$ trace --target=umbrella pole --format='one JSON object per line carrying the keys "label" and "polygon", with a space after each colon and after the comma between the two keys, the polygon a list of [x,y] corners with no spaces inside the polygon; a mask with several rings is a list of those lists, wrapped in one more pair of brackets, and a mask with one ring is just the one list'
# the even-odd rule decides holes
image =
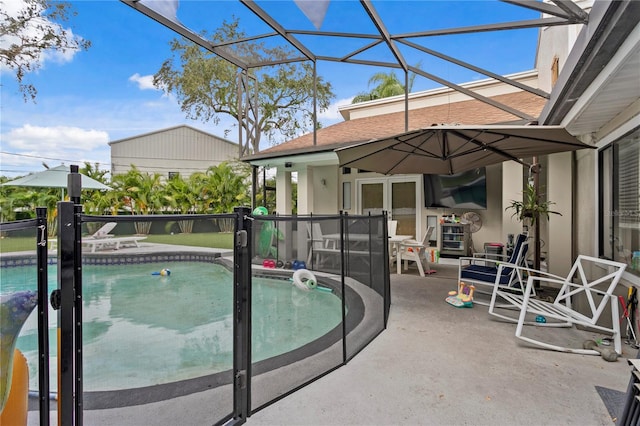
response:
{"label": "umbrella pole", "polygon": [[[534,232],[535,233],[534,240],[534,270],[540,270],[541,256],[540,231],[540,216],[538,211],[534,212],[535,217]],[[539,187],[539,177],[540,165],[538,162],[538,158],[536,155],[533,159],[532,171],[533,173],[533,181],[536,197],[536,204],[539,204],[540,200]],[[536,288],[539,284],[536,280]]]}

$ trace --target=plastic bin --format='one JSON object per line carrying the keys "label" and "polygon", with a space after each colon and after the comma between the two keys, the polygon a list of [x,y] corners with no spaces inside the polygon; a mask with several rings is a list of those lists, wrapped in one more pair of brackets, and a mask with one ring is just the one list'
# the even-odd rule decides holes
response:
{"label": "plastic bin", "polygon": [[484,253],[486,253],[486,259],[499,260],[504,259],[502,258],[504,246],[502,243],[492,243],[484,243]]}

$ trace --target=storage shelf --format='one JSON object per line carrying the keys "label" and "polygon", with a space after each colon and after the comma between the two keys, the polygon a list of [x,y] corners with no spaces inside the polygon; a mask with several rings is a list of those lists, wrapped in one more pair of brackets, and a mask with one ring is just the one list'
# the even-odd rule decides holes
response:
{"label": "storage shelf", "polygon": [[440,255],[443,257],[452,257],[456,258],[469,255],[470,241],[470,228],[468,224],[456,223],[443,223],[441,226],[441,244]]}

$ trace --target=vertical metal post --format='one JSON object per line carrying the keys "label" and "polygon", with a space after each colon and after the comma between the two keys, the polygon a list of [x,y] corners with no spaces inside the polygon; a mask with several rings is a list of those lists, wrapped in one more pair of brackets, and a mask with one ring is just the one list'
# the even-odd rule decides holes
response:
{"label": "vertical metal post", "polygon": [[409,99],[408,97],[410,88],[409,87],[409,82],[408,69],[404,70],[405,79],[404,102],[404,110],[405,132],[408,132],[409,128]]}
{"label": "vertical metal post", "polygon": [[258,167],[256,166],[252,166],[252,193],[251,204],[251,208],[254,209],[257,207],[257,199],[256,194],[257,196],[257,190],[258,178],[257,173]]}
{"label": "vertical metal post", "polygon": [[[236,107],[237,109],[238,131],[239,153],[239,160],[244,156],[243,139],[243,135],[242,131],[244,120],[242,109],[242,99],[243,93],[241,88],[243,83],[242,80],[242,69],[237,75],[236,83],[237,85],[237,94],[236,92],[237,99],[237,103]],[[248,142],[249,137],[246,141]]]}
{"label": "vertical metal post", "polygon": [[47,212],[46,208],[36,207],[37,229],[37,261],[38,275],[37,279],[38,289],[38,352],[39,356],[38,365],[39,402],[40,426],[49,426],[50,411],[49,394],[50,394],[49,371],[49,341],[48,308],[48,252],[47,247],[48,241]]}
{"label": "vertical metal post", "polygon": [[58,387],[58,425],[73,425],[75,408],[74,400],[75,384],[75,374],[74,363],[75,359],[74,346],[74,305],[74,284],[75,252],[74,204],[70,202],[58,202],[59,228],[59,244],[58,285],[60,296],[60,309],[58,315],[59,320],[58,333],[58,352],[59,356]]}
{"label": "vertical metal post", "polygon": [[345,276],[346,272],[345,257],[344,240],[346,228],[345,223],[347,219],[347,213],[340,213],[340,247],[341,269],[341,278],[342,310],[342,338],[343,360],[344,365],[347,361],[347,345],[346,338],[347,334],[346,323],[346,306],[345,297],[346,291]]}
{"label": "vertical metal post", "polygon": [[252,248],[250,243],[253,239],[250,211],[247,207],[238,207],[234,209],[236,215],[235,222],[234,251],[234,348],[233,352],[234,362],[234,419],[242,421],[246,421],[251,409],[251,322],[251,268]]}
{"label": "vertical metal post", "polygon": [[266,166],[263,166],[263,178],[262,176],[263,184],[263,201],[262,205],[265,207],[267,207],[267,194],[266,175]]}
{"label": "vertical metal post", "polygon": [[[540,270],[541,253],[540,234],[540,216],[537,210],[534,213],[534,217],[535,221],[534,228],[535,235],[534,244],[534,265],[533,269]],[[538,156],[533,157],[533,175],[534,187],[536,199],[536,204],[540,203],[539,184],[540,166],[538,162]],[[536,280],[536,288],[540,287]]]}
{"label": "vertical metal post", "polygon": [[80,204],[81,184],[81,176],[78,172],[79,169],[77,165],[70,165],[70,172],[67,177],[67,189],[70,201],[76,204]]}
{"label": "vertical metal post", "polygon": [[384,228],[383,237],[385,242],[386,242],[383,246],[384,260],[385,260],[383,268],[384,268],[384,291],[383,289],[384,297],[384,328],[386,329],[387,325],[390,307],[390,263],[388,224],[388,214],[386,210],[383,213],[383,230]]}
{"label": "vertical metal post", "polygon": [[314,60],[313,63],[313,146],[317,146],[317,131],[318,127],[317,116],[317,61]]}
{"label": "vertical metal post", "polygon": [[[81,223],[82,205],[78,204],[74,204],[74,228],[75,232],[74,243],[74,344],[74,363],[75,367],[74,371],[75,391],[75,415],[76,425],[79,426],[83,424],[83,323],[83,318],[82,311],[83,307],[82,292],[82,264]],[[79,200],[79,194],[77,198]]]}

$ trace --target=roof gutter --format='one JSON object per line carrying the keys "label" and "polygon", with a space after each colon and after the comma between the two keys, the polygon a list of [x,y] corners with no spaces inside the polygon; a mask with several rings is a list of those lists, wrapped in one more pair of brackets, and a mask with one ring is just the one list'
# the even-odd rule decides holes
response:
{"label": "roof gutter", "polygon": [[543,109],[538,120],[540,124],[549,125],[559,125],[585,91],[608,63],[637,24],[637,18],[640,14],[640,1],[630,0],[600,0],[595,2],[589,16],[589,22],[581,31],[571,51],[563,68],[566,72],[561,73],[548,102]]}

